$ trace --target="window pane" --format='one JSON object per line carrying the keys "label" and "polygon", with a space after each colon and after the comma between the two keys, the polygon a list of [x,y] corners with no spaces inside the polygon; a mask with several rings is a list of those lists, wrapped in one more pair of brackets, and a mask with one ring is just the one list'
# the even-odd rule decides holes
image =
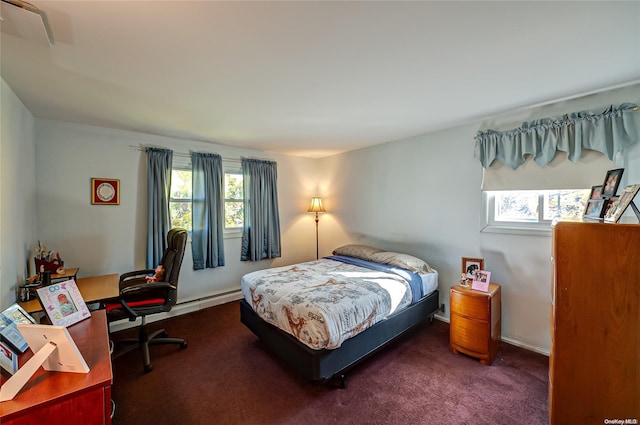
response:
{"label": "window pane", "polygon": [[184,228],[190,231],[192,230],[192,205],[190,200],[185,202],[178,202],[174,201],[169,203],[170,211],[171,223],[172,227],[179,227]]}
{"label": "window pane", "polygon": [[557,191],[546,191],[543,193],[544,205],[544,220],[575,218],[582,216],[590,191],[588,190],[559,190]]}
{"label": "window pane", "polygon": [[173,169],[172,174],[170,200],[169,205],[171,221],[171,226],[184,228],[191,232],[192,229],[192,206],[191,202],[192,190],[192,170]]}
{"label": "window pane", "polygon": [[243,174],[231,174],[225,173],[225,198],[235,200],[243,200]]}
{"label": "window pane", "polygon": [[177,170],[172,170],[171,193],[170,197],[174,199],[191,199],[192,195],[192,174],[191,170]]}
{"label": "window pane", "polygon": [[241,228],[243,225],[244,214],[243,205],[243,201],[225,201],[225,228]]}
{"label": "window pane", "polygon": [[243,183],[243,175],[235,173],[225,173],[225,229],[235,229],[242,228],[244,223],[244,218]]}
{"label": "window pane", "polygon": [[497,192],[495,198],[495,221],[532,222],[538,222],[538,205],[539,197],[537,191],[511,191],[509,192]]}

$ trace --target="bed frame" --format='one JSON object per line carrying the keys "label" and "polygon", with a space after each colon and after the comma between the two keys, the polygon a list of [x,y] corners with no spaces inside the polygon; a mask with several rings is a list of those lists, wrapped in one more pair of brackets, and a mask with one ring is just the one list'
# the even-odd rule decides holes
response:
{"label": "bed frame", "polygon": [[288,333],[262,320],[244,299],[240,300],[241,322],[246,326],[266,345],[286,363],[308,380],[319,383],[326,382],[335,378],[340,378],[340,388],[346,388],[346,380],[345,373],[357,363],[399,337],[427,320],[432,321],[434,315],[439,309],[439,294],[437,290],[417,302],[351,338],[343,342],[339,348],[330,350],[326,349],[316,350],[310,348],[296,339]]}

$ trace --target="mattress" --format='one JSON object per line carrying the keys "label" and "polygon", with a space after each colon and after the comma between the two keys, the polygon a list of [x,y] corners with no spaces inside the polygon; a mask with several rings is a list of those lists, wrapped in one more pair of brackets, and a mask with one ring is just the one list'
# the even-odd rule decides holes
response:
{"label": "mattress", "polygon": [[[413,294],[407,274],[390,271],[376,270],[327,258],[319,260],[253,272],[243,276],[241,284],[244,299],[263,320],[287,332],[312,349],[334,349],[340,347],[343,342],[412,304]],[[438,285],[438,272],[419,274],[423,297],[436,290]]]}

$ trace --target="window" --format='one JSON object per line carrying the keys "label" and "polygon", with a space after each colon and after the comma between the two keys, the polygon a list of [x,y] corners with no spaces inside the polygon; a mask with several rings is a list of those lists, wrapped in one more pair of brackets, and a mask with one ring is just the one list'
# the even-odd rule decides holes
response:
{"label": "window", "polygon": [[486,212],[485,227],[484,231],[493,232],[526,233],[550,232],[550,224],[555,219],[564,219],[577,218],[582,216],[590,191],[578,189],[576,190],[556,190],[498,191],[485,191]]}
{"label": "window", "polygon": [[225,230],[239,230],[243,227],[244,221],[243,179],[243,175],[238,172],[225,172],[224,179],[225,193],[224,197],[225,209],[225,222],[224,226]]}
{"label": "window", "polygon": [[172,169],[170,199],[169,203],[171,222],[172,227],[180,227],[189,230],[190,233],[192,229],[192,171],[185,169],[176,169]]}
{"label": "window", "polygon": [[[181,227],[191,231],[192,227],[192,170],[184,168],[173,168],[172,173],[171,190],[169,206],[170,206],[171,223],[172,227]],[[243,175],[237,171],[225,171],[224,180],[224,194],[225,232],[235,232],[240,230],[244,225]]]}

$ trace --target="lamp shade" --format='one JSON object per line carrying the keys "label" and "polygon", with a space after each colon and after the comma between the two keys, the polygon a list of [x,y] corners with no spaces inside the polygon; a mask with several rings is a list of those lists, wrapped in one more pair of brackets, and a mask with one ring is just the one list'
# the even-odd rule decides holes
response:
{"label": "lamp shade", "polygon": [[326,212],[322,202],[322,199],[319,197],[313,197],[311,201],[311,203],[307,212],[317,212],[315,213],[322,212]]}

